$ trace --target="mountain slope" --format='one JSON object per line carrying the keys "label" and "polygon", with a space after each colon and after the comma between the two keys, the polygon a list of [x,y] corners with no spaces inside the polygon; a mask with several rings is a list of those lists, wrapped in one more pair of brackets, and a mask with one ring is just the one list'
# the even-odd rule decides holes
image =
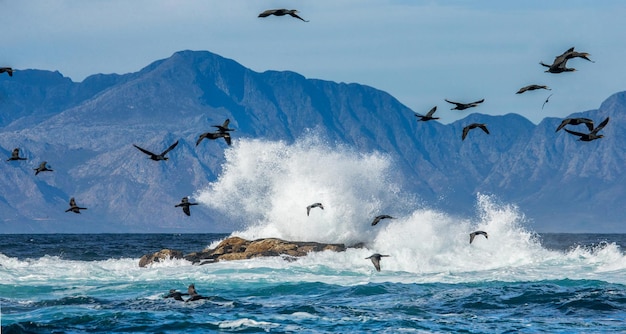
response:
{"label": "mountain slope", "polygon": [[[205,141],[195,146],[197,136],[230,117],[235,137],[293,141],[312,129],[331,143],[345,143],[362,152],[379,151],[391,155],[403,179],[405,190],[419,195],[425,205],[460,214],[472,214],[476,192],[496,194],[502,200],[518,204],[539,230],[559,230],[556,224],[567,218],[577,230],[595,230],[589,223],[599,216],[607,231],[621,229],[615,225],[626,214],[624,171],[624,111],[626,107],[626,93],[618,93],[606,100],[598,110],[576,114],[599,121],[610,115],[612,120],[603,131],[605,138],[589,143],[580,142],[564,131],[554,132],[561,120],[548,118],[536,126],[519,115],[493,116],[474,114],[448,125],[435,122],[417,122],[412,111],[388,94],[368,86],[308,79],[294,72],[254,72],[233,61],[205,51],[180,51],[168,58],[154,62],[138,72],[122,75],[94,75],[77,84],[55,72],[34,70],[16,71],[14,78],[0,77],[0,103],[6,112],[0,118],[0,154],[8,157],[13,147],[20,147],[29,161],[0,163],[0,223],[6,232],[153,231],[227,231],[232,229],[227,220],[200,206],[192,208],[192,217],[185,217],[173,204],[216,178],[224,161],[225,141]],[[180,143],[165,162],[153,162],[131,145],[137,145],[158,153],[178,139]],[[472,122],[488,123],[490,136],[479,130],[461,142],[461,128]],[[63,212],[72,196],[89,209],[81,216]],[[34,176],[33,168],[42,160],[47,160],[55,172]]]}

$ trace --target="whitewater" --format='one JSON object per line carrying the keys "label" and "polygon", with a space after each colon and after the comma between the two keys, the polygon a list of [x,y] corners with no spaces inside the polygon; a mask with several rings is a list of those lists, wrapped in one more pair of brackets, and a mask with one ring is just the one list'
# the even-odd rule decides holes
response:
{"label": "whitewater", "polygon": [[[192,195],[194,199],[232,222],[233,235],[249,239],[270,237],[292,240],[362,245],[342,252],[312,253],[296,260],[272,257],[195,266],[184,260],[169,260],[138,268],[139,256],[165,248],[179,249],[187,253],[216,245],[229,235],[0,235],[0,313],[3,333],[98,332],[158,333],[253,332],[355,333],[376,331],[389,333],[414,332],[534,333],[539,332],[625,332],[626,308],[626,235],[560,235],[540,234],[528,229],[528,221],[516,205],[500,202],[495,194],[476,194],[476,213],[465,218],[432,209],[420,201],[419,195],[404,191],[400,173],[394,167],[394,160],[381,152],[359,152],[339,144],[327,143],[312,133],[292,143],[257,139],[240,139],[224,152],[225,162],[218,178]],[[162,298],[170,288],[184,291],[193,282],[199,293],[212,299],[186,303]],[[374,253],[386,254],[378,273],[366,257]],[[476,230],[488,231],[489,239],[479,236],[470,245],[469,233]],[[394,217],[371,226],[374,215],[388,214]],[[324,203],[324,209],[315,208],[307,217],[306,206],[316,202]]]}

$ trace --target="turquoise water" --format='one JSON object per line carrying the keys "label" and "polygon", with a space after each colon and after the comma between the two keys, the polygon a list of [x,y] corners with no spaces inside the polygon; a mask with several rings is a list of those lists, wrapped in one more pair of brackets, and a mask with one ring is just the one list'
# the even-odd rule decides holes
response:
{"label": "turquoise water", "polygon": [[[406,270],[401,267],[412,267],[396,257],[383,258],[382,272],[376,272],[369,261],[364,259],[372,250],[352,249],[342,253],[323,252],[289,262],[279,257],[194,266],[184,260],[170,260],[145,268],[138,268],[139,250],[154,250],[167,246],[189,252],[200,249],[225,235],[0,235],[0,302],[2,306],[2,333],[52,333],[121,332],[138,333],[275,332],[324,333],[381,332],[388,333],[411,332],[531,333],[542,332],[613,332],[626,330],[626,263],[622,248],[626,241],[626,235],[536,235],[533,243],[536,257],[523,263],[491,263],[473,270],[465,266],[450,266],[445,270]],[[188,303],[162,298],[169,289],[185,290],[189,283],[194,283],[199,293],[213,298]],[[476,240],[473,251],[487,245],[487,240]],[[490,236],[489,244],[497,243],[498,237]],[[490,261],[477,255],[476,263]]]}

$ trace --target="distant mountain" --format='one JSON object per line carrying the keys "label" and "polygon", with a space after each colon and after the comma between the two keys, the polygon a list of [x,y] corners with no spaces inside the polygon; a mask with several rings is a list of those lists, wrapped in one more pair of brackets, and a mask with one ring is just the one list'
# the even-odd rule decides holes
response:
{"label": "distant mountain", "polygon": [[[259,73],[210,52],[180,51],[168,58],[154,62],[138,72],[124,75],[93,75],[78,84],[56,72],[37,70],[16,71],[13,77],[0,76],[0,156],[9,156],[13,147],[21,147],[28,161],[0,163],[0,226],[3,232],[142,232],[187,231],[224,232],[231,228],[226,220],[205,208],[193,207],[191,217],[184,216],[174,204],[216,178],[224,161],[224,141],[216,141],[197,150],[194,143],[198,135],[229,117],[238,137],[293,141],[310,128],[321,130],[329,142],[345,143],[361,151],[375,150],[387,153],[395,159],[408,191],[418,194],[427,206],[458,214],[473,213],[476,192],[495,194],[503,201],[517,204],[539,231],[563,231],[563,222],[572,223],[565,231],[626,231],[621,224],[626,216],[625,141],[626,91],[610,96],[598,109],[574,114],[600,121],[610,115],[611,121],[603,131],[605,138],[587,144],[562,131],[554,133],[561,119],[547,118],[537,125],[518,115],[493,116],[474,114],[448,125],[435,122],[417,122],[413,112],[387,93],[367,86],[308,79],[296,73],[271,71]],[[136,150],[132,144],[160,152],[176,140],[181,140],[167,162],[153,162]],[[491,134],[471,133],[465,141],[461,141],[461,128],[472,122],[487,123]],[[71,196],[89,209],[80,215],[64,212]],[[55,171],[34,176],[33,167],[45,159]]]}

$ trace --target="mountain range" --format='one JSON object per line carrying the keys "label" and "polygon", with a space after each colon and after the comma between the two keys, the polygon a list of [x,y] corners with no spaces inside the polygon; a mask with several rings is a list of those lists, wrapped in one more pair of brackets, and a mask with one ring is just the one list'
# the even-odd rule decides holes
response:
{"label": "mountain range", "polygon": [[[475,212],[476,193],[494,194],[502,202],[518,205],[533,229],[540,232],[626,232],[626,167],[626,92],[619,92],[607,98],[597,109],[574,113],[568,117],[588,117],[599,123],[608,116],[611,122],[602,130],[603,139],[584,143],[564,131],[554,132],[563,119],[547,117],[536,125],[518,114],[495,116],[473,113],[453,123],[418,122],[413,112],[388,93],[365,85],[309,79],[290,71],[255,72],[233,61],[207,51],[180,51],[165,59],[156,61],[136,73],[91,75],[81,82],[75,82],[59,73],[45,70],[16,70],[13,77],[0,76],[0,156],[8,157],[16,146],[29,161],[0,162],[0,226],[3,233],[101,232],[227,232],[232,229],[227,220],[206,208],[193,207],[191,217],[184,216],[174,204],[217,178],[222,167],[226,145],[222,140],[195,148],[197,136],[229,118],[239,137],[294,141],[310,128],[320,130],[328,141],[350,145],[360,151],[380,151],[392,156],[403,179],[403,190],[418,194],[424,205],[454,214],[465,215]],[[166,163],[155,163],[133,148],[134,144],[159,153],[176,140],[180,142]],[[473,122],[487,123],[491,134],[473,133],[461,141],[462,127]],[[71,196],[88,209],[79,215],[64,212]],[[55,171],[35,176],[33,169],[45,159]],[[585,133],[586,127],[580,125],[569,127]],[[447,112],[445,102],[439,112]]]}

